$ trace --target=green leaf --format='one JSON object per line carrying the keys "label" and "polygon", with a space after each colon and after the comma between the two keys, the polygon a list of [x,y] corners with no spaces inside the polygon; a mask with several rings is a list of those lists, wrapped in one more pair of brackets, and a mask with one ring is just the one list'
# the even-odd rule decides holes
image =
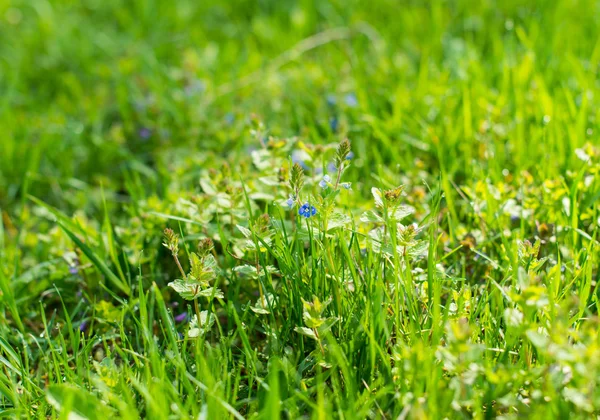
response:
{"label": "green leaf", "polygon": [[238,225],[236,225],[237,228],[244,236],[245,237],[249,239],[252,237],[252,233],[248,228]]}
{"label": "green leaf", "polygon": [[258,180],[268,186],[279,186],[280,184],[279,177],[277,176],[266,176],[258,178]]}
{"label": "green leaf", "polygon": [[182,279],[177,279],[172,282],[168,283],[168,286],[172,288],[183,298],[187,300],[194,300],[198,295],[197,291],[199,291],[199,285],[194,283],[190,283]]}
{"label": "green leaf", "polygon": [[221,290],[217,288],[212,287],[203,290],[198,293],[198,296],[213,298],[223,299],[225,297],[224,296]]}
{"label": "green leaf", "polygon": [[373,195],[376,207],[381,208],[383,208],[383,196],[381,190],[378,188],[374,187],[371,189],[372,195]]}
{"label": "green leaf", "polygon": [[374,211],[370,210],[362,214],[360,218],[361,222],[370,223],[383,223],[384,221],[385,220]]}
{"label": "green leaf", "polygon": [[208,317],[208,311],[202,311],[200,314],[201,322],[199,326],[198,322],[197,315],[193,316],[189,324],[188,337],[193,338],[204,336],[211,328],[215,321],[215,317],[212,313]]}
{"label": "green leaf", "polygon": [[415,209],[413,207],[406,205],[400,205],[394,209],[392,216],[391,214],[391,219],[398,221],[399,221],[410,215],[414,213]]}
{"label": "green leaf", "polygon": [[333,213],[328,223],[327,230],[330,231],[340,227],[346,226],[352,222],[352,219],[348,216],[342,213]]}
{"label": "green leaf", "polygon": [[64,418],[75,419],[104,420],[112,416],[113,412],[94,395],[82,389],[69,385],[63,384],[61,385],[51,385],[47,392],[46,399],[56,410],[62,413],[68,413],[68,417]]}
{"label": "green leaf", "polygon": [[305,327],[296,327],[294,330],[300,334],[311,338],[315,340],[317,340],[317,338],[313,330],[309,328]]}
{"label": "green leaf", "polygon": [[172,288],[183,298],[187,300],[193,300],[199,297],[212,297],[214,292],[214,297],[222,299],[224,296],[222,292],[218,289],[212,287],[203,289],[199,283],[195,282],[188,281],[181,279],[177,279],[174,281],[169,283],[168,286]]}
{"label": "green leaf", "polygon": [[276,303],[274,297],[271,293],[266,293],[263,298],[259,297],[255,305],[249,308],[255,313],[265,315],[270,313],[272,308],[276,307]]}
{"label": "green leaf", "polygon": [[545,335],[544,335],[537,331],[533,330],[528,330],[526,333],[527,337],[534,346],[539,350],[545,350],[547,347],[549,343],[549,338]]}
{"label": "green leaf", "polygon": [[238,274],[242,276],[254,278],[258,277],[257,276],[257,274],[256,267],[249,265],[245,265],[237,266],[233,268],[233,271]]}
{"label": "green leaf", "polygon": [[215,195],[217,194],[217,190],[216,188],[210,179],[206,178],[202,178],[199,182],[202,189],[206,194],[211,195]]}

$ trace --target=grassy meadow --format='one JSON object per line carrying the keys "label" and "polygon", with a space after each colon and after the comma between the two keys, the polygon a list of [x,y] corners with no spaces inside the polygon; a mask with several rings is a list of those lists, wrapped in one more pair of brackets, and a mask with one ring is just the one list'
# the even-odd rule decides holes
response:
{"label": "grassy meadow", "polygon": [[600,2],[593,0],[502,1],[482,0],[326,1],[0,0],[0,418],[31,419],[438,419],[597,418],[600,414],[599,226],[600,170]]}

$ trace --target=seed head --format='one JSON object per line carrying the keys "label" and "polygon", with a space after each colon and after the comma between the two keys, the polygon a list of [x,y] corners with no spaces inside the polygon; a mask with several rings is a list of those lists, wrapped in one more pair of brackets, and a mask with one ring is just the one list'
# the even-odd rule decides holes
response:
{"label": "seed head", "polygon": [[257,233],[264,233],[268,230],[270,222],[270,217],[269,215],[265,213],[256,219],[255,226]]}
{"label": "seed head", "polygon": [[200,256],[200,257],[204,257],[211,253],[214,247],[214,243],[211,238],[204,238],[199,241],[198,246],[198,252]]}
{"label": "seed head", "polygon": [[173,255],[177,255],[179,250],[178,245],[179,238],[178,238],[177,234],[175,234],[173,230],[167,227],[164,231],[164,237],[165,241],[163,245],[170,250]]}
{"label": "seed head", "polygon": [[351,145],[349,139],[344,139],[338,146],[335,159],[335,164],[337,168],[341,168],[344,163],[346,162],[347,158],[351,152]]}
{"label": "seed head", "polygon": [[291,169],[290,182],[290,186],[295,194],[298,195],[303,186],[304,182],[304,171],[299,163],[295,163]]}
{"label": "seed head", "polygon": [[399,200],[402,192],[404,188],[405,187],[401,185],[393,189],[388,190],[384,192],[384,196],[387,202],[391,204],[397,203]]}

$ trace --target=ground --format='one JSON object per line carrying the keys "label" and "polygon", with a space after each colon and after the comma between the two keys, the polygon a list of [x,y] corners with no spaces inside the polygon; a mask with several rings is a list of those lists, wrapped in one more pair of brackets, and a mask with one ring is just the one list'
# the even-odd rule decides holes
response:
{"label": "ground", "polygon": [[521,1],[284,1],[7,0],[0,3],[0,403],[0,417],[121,419],[312,418],[590,418],[600,412],[600,339],[598,333],[599,126],[600,3],[591,0]]}

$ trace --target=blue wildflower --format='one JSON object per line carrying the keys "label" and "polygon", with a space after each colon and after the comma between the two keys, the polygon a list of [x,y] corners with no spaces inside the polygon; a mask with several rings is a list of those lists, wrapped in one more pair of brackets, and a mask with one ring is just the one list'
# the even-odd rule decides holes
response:
{"label": "blue wildflower", "polygon": [[346,160],[350,160],[354,158],[354,153],[351,151],[347,154],[346,159]]}
{"label": "blue wildflower", "polygon": [[345,95],[345,102],[347,106],[351,107],[355,107],[358,105],[358,101],[356,95],[353,93],[349,93]]}
{"label": "blue wildflower", "polygon": [[336,95],[331,94],[327,95],[326,99],[328,106],[332,107],[335,106],[336,102],[336,97],[334,96]]}
{"label": "blue wildflower", "polygon": [[338,118],[336,117],[331,117],[329,121],[331,131],[333,132],[337,132],[338,126]]}
{"label": "blue wildflower", "polygon": [[330,181],[331,180],[329,175],[325,174],[327,175],[324,175],[323,179],[319,182],[319,186],[324,189],[328,187],[328,184]]}
{"label": "blue wildflower", "polygon": [[314,216],[317,212],[316,207],[312,206],[307,202],[300,207],[298,214],[307,218]]}
{"label": "blue wildflower", "polygon": [[293,208],[294,204],[294,198],[293,196],[289,196],[289,197],[286,202],[286,203],[290,209]]}
{"label": "blue wildflower", "polygon": [[349,182],[345,182],[340,184],[342,188],[347,189],[345,190],[350,190],[351,188],[351,183]]}

